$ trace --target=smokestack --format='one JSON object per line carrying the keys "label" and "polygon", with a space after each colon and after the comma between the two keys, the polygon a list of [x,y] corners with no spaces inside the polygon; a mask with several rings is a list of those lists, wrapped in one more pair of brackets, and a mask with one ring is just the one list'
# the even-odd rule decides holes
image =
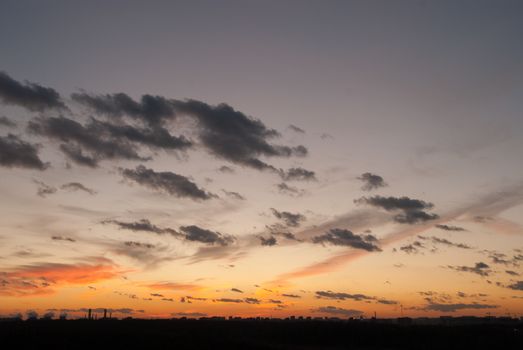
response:
{"label": "smokestack", "polygon": [[103,318],[106,319],[107,317],[107,309],[104,309],[104,314]]}
{"label": "smokestack", "polygon": [[92,318],[92,311],[90,308],[88,311],[88,319],[91,320]]}

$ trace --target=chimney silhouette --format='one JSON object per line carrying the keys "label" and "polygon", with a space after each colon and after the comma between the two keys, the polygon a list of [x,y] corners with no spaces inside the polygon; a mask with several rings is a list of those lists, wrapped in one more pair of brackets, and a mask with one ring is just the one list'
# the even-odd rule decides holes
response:
{"label": "chimney silhouette", "polygon": [[88,319],[91,320],[92,318],[92,310],[90,309],[88,309]]}
{"label": "chimney silhouette", "polygon": [[104,309],[104,314],[103,319],[106,319],[107,317],[107,309]]}

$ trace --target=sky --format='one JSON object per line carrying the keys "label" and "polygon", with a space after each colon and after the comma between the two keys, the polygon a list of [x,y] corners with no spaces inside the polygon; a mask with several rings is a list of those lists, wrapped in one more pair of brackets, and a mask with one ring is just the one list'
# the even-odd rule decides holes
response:
{"label": "sky", "polygon": [[0,5],[0,315],[84,317],[87,309],[109,309],[114,316],[157,318],[217,316],[312,317],[437,317],[441,315],[523,315],[523,4],[519,1],[144,1],[6,1]]}

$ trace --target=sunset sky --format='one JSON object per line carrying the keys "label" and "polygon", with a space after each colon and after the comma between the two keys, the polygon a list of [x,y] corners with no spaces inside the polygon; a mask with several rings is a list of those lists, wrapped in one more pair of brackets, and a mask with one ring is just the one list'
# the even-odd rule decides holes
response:
{"label": "sunset sky", "polygon": [[377,317],[461,315],[523,315],[523,1],[385,1],[128,1],[43,1],[9,0],[0,2],[0,317],[29,313],[83,317],[88,309],[110,309],[116,317],[286,316]]}

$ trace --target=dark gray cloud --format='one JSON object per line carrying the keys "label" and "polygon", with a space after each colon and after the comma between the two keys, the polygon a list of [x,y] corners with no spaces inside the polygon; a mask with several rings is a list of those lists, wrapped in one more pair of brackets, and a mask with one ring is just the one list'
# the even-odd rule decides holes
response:
{"label": "dark gray cloud", "polygon": [[222,192],[229,197],[238,200],[245,200],[245,196],[244,198],[241,194],[237,193],[239,192],[229,191],[222,189]]}
{"label": "dark gray cloud", "polygon": [[149,95],[147,94],[142,96],[139,102],[134,100],[125,93],[105,94],[96,95],[85,93],[75,93],[70,96],[73,100],[87,107],[95,113],[113,118],[128,117],[139,120],[149,125],[155,126],[163,124],[167,120],[174,119],[176,114],[173,107],[173,103],[164,97]]}
{"label": "dark gray cloud", "polygon": [[133,241],[127,241],[123,243],[125,244],[124,245],[129,247],[140,248],[152,249],[155,248],[155,245],[153,244],[139,242]]}
{"label": "dark gray cloud", "polygon": [[283,304],[283,301],[275,299],[268,299],[267,302],[274,304]]}
{"label": "dark gray cloud", "polygon": [[285,180],[288,181],[317,181],[317,179],[314,171],[312,171],[299,167],[295,167],[297,168],[291,168],[286,171],[288,172],[280,172],[281,177]]}
{"label": "dark gray cloud", "polygon": [[304,134],[305,132],[306,131],[301,128],[295,125],[291,124],[287,127],[291,130],[297,133],[299,133]]}
{"label": "dark gray cloud", "polygon": [[372,252],[373,251],[382,251],[376,244],[377,240],[375,236],[369,234],[365,235],[359,235],[355,234],[348,230],[335,228],[331,229],[322,235],[311,238],[313,243],[326,244],[330,244],[338,246],[348,246],[357,249],[361,249]]}
{"label": "dark gray cloud", "polygon": [[149,232],[159,234],[170,234],[175,236],[179,236],[182,234],[171,228],[161,228],[153,224],[147,219],[142,219],[136,222],[124,222],[116,220],[105,220],[100,223],[105,224],[116,224],[119,228],[137,232],[141,231],[144,232]]}
{"label": "dark gray cloud", "polygon": [[[100,160],[113,159],[144,160],[148,159],[143,157],[138,154],[135,146],[130,142],[121,138],[114,138],[102,133],[95,121],[85,126],[74,120],[63,117],[52,117],[50,118],[38,118],[29,122],[28,129],[32,133],[62,142],[60,148],[65,155],[72,161],[80,165],[95,167]],[[85,151],[89,152],[86,156]]]}
{"label": "dark gray cloud", "polygon": [[361,294],[353,294],[343,293],[328,291],[316,291],[316,297],[319,298],[335,300],[347,300],[349,299],[358,301],[367,300],[373,300],[377,298],[369,296],[368,296]]}
{"label": "dark gray cloud", "polygon": [[246,298],[244,299],[245,303],[252,304],[260,304],[261,302],[262,301],[256,298],[252,298],[252,297],[250,298]]}
{"label": "dark gray cloud", "polygon": [[239,293],[243,293],[243,291],[237,288],[232,288],[231,291]]}
{"label": "dark gray cloud", "polygon": [[91,195],[95,195],[97,192],[89,188],[88,188],[82,184],[77,182],[71,182],[69,183],[63,184],[60,188],[64,190],[73,191],[83,191]]}
{"label": "dark gray cloud", "polygon": [[224,298],[220,298],[218,299],[214,299],[212,300],[216,302],[233,303],[242,303],[245,301],[242,299]]}
{"label": "dark gray cloud", "polygon": [[401,223],[412,224],[436,219],[440,216],[436,214],[431,214],[424,211],[432,209],[435,206],[431,203],[416,199],[412,199],[406,196],[400,197],[391,197],[374,196],[370,197],[362,197],[353,201],[357,204],[365,204],[381,208],[387,211],[402,211],[403,213],[394,216],[394,221]]}
{"label": "dark gray cloud", "polygon": [[434,226],[442,230],[449,231],[455,231],[457,232],[462,231],[466,231],[464,228],[456,226],[451,226],[442,224],[438,224]]}
{"label": "dark gray cloud", "polygon": [[518,272],[510,270],[506,270],[505,273],[509,274],[507,275],[515,276],[519,276],[520,274]]}
{"label": "dark gray cloud", "polygon": [[305,191],[296,187],[287,185],[285,182],[283,182],[276,185],[278,189],[279,193],[287,195],[292,196],[298,197],[304,195]]}
{"label": "dark gray cloud", "polygon": [[16,123],[14,122],[10,119],[5,116],[0,116],[0,126],[11,127],[9,128],[16,127]]}
{"label": "dark gray cloud", "polygon": [[432,243],[445,245],[447,246],[459,248],[464,249],[472,249],[472,247],[462,243],[455,243],[450,241],[446,239],[435,237],[434,236],[429,238],[434,242]]}
{"label": "dark gray cloud", "polygon": [[52,236],[51,239],[57,241],[61,241],[76,242],[76,240],[72,238],[63,236]]}
{"label": "dark gray cloud", "polygon": [[413,243],[402,246],[399,249],[404,252],[408,254],[416,254],[420,252],[420,250],[425,248],[425,247],[422,243],[418,241],[414,241]]}
{"label": "dark gray cloud", "polygon": [[507,288],[514,290],[516,290],[523,291],[523,281],[518,281],[512,284],[507,286]]}
{"label": "dark gray cloud", "polygon": [[198,100],[172,100],[177,112],[194,118],[198,124],[199,139],[209,152],[220,158],[240,165],[254,168],[259,170],[280,171],[258,158],[262,156],[269,157],[280,157],[303,156],[307,155],[307,149],[303,146],[292,147],[272,144],[270,140],[280,135],[276,130],[267,128],[260,120],[252,118],[226,104],[212,106]]}
{"label": "dark gray cloud", "polygon": [[153,150],[161,149],[167,151],[184,151],[193,144],[183,136],[178,137],[170,134],[168,130],[159,126],[140,128],[129,125],[116,125],[91,118],[87,124],[83,125],[77,121],[63,117],[41,118],[30,121],[27,129],[31,132],[61,142],[60,149],[71,161],[81,165],[95,167],[100,160],[115,159],[146,160],[150,159],[137,154],[141,146],[145,146]]}
{"label": "dark gray cloud", "polygon": [[191,241],[195,241],[215,245],[225,246],[229,245],[235,241],[234,237],[229,235],[225,235],[220,233],[201,228],[195,225],[183,226],[179,228],[185,235],[185,239]]}
{"label": "dark gray cloud", "polygon": [[[458,243],[452,242],[446,239],[433,236],[431,237],[421,236],[423,235],[418,235],[418,238],[426,242],[430,242],[434,244],[435,245],[444,245],[449,247],[453,247],[463,249],[471,249],[473,248],[468,245],[463,243]],[[419,243],[418,248],[425,248],[420,242],[416,241],[415,243]],[[436,252],[437,248],[434,246],[431,250],[431,252]]]}
{"label": "dark gray cloud", "polygon": [[161,172],[157,172],[142,165],[138,165],[135,169],[121,169],[121,174],[127,179],[135,182],[145,187],[153,189],[160,192],[164,192],[176,197],[189,198],[195,200],[207,200],[216,196],[207,192],[200,188],[186,177],[169,171]]}
{"label": "dark gray cloud", "polygon": [[159,126],[155,126],[143,128],[139,128],[129,125],[117,125],[105,122],[99,121],[95,119],[91,119],[91,123],[89,125],[100,134],[105,134],[113,138],[124,139],[147,146],[153,149],[174,150],[184,150],[192,146],[191,142],[183,136],[173,136],[166,128]]}
{"label": "dark gray cloud", "polygon": [[41,170],[46,169],[49,165],[48,163],[44,163],[39,157],[38,152],[38,146],[24,141],[17,136],[9,133],[7,136],[0,136],[0,165],[6,167],[17,167]]}
{"label": "dark gray cloud", "polygon": [[381,176],[368,172],[361,174],[361,176],[357,178],[362,181],[364,183],[361,189],[365,191],[370,191],[374,189],[377,189],[381,187],[385,187],[388,185],[387,184]]}
{"label": "dark gray cloud", "polygon": [[468,266],[454,266],[448,265],[447,267],[450,269],[461,272],[468,272],[472,273],[477,274],[483,277],[488,276],[491,272],[489,265],[486,264],[482,262],[478,262],[473,266],[472,267]]}
{"label": "dark gray cloud", "polygon": [[300,226],[301,223],[307,219],[302,214],[296,213],[292,213],[285,211],[281,212],[273,208],[271,208],[271,210],[274,216],[283,222],[286,226],[291,227],[296,227]]}
{"label": "dark gray cloud", "polygon": [[15,80],[5,73],[0,71],[0,99],[4,104],[15,105],[25,108],[30,111],[35,112],[40,112],[51,109],[66,109],[65,105],[62,101],[60,96],[54,89],[42,86],[38,84],[29,82],[21,83],[19,81]]}
{"label": "dark gray cloud", "polygon": [[323,306],[325,307],[320,307],[316,309],[311,309],[312,312],[323,313],[324,313],[337,316],[350,317],[354,317],[363,315],[363,311],[358,310],[350,309],[339,308],[334,306]]}
{"label": "dark gray cloud", "polygon": [[271,236],[267,238],[261,236],[257,238],[259,238],[262,246],[272,246],[277,245],[277,241],[275,237]]}
{"label": "dark gray cloud", "polygon": [[177,317],[205,317],[209,315],[205,313],[195,312],[176,312],[178,313],[173,313],[170,315]]}
{"label": "dark gray cloud", "polygon": [[288,231],[288,229],[287,225],[281,223],[277,223],[272,225],[267,225],[266,227],[271,235],[276,236],[282,237],[289,240],[293,240],[301,242],[301,240],[297,239],[295,235],[292,233]]}
{"label": "dark gray cloud", "polygon": [[46,184],[44,182],[37,180],[33,180],[34,183],[38,185],[37,191],[37,195],[43,198],[44,198],[49,195],[53,194],[57,192],[57,188],[54,187]]}
{"label": "dark gray cloud", "polygon": [[427,305],[421,309],[428,311],[450,312],[454,312],[465,309],[490,309],[497,308],[500,306],[495,305],[475,303],[459,303],[445,304],[434,302],[429,300]]}
{"label": "dark gray cloud", "polygon": [[403,214],[399,214],[394,217],[394,220],[399,223],[410,224],[415,224],[415,223],[438,219],[440,217],[436,214],[432,214],[422,211],[414,210],[416,211],[407,211]]}
{"label": "dark gray cloud", "polygon": [[219,171],[223,173],[232,174],[236,173],[235,172],[234,168],[227,166],[224,165],[219,168],[218,167],[218,172]]}
{"label": "dark gray cloud", "polygon": [[316,291],[316,298],[321,299],[339,300],[344,301],[344,300],[365,301],[374,301],[377,303],[387,305],[395,305],[399,303],[395,300],[391,300],[383,298],[379,298],[374,296],[370,296],[362,294],[352,294],[339,292],[325,291]]}
{"label": "dark gray cloud", "polygon": [[300,295],[292,294],[282,294],[283,297],[294,298],[301,298],[301,296]]}

